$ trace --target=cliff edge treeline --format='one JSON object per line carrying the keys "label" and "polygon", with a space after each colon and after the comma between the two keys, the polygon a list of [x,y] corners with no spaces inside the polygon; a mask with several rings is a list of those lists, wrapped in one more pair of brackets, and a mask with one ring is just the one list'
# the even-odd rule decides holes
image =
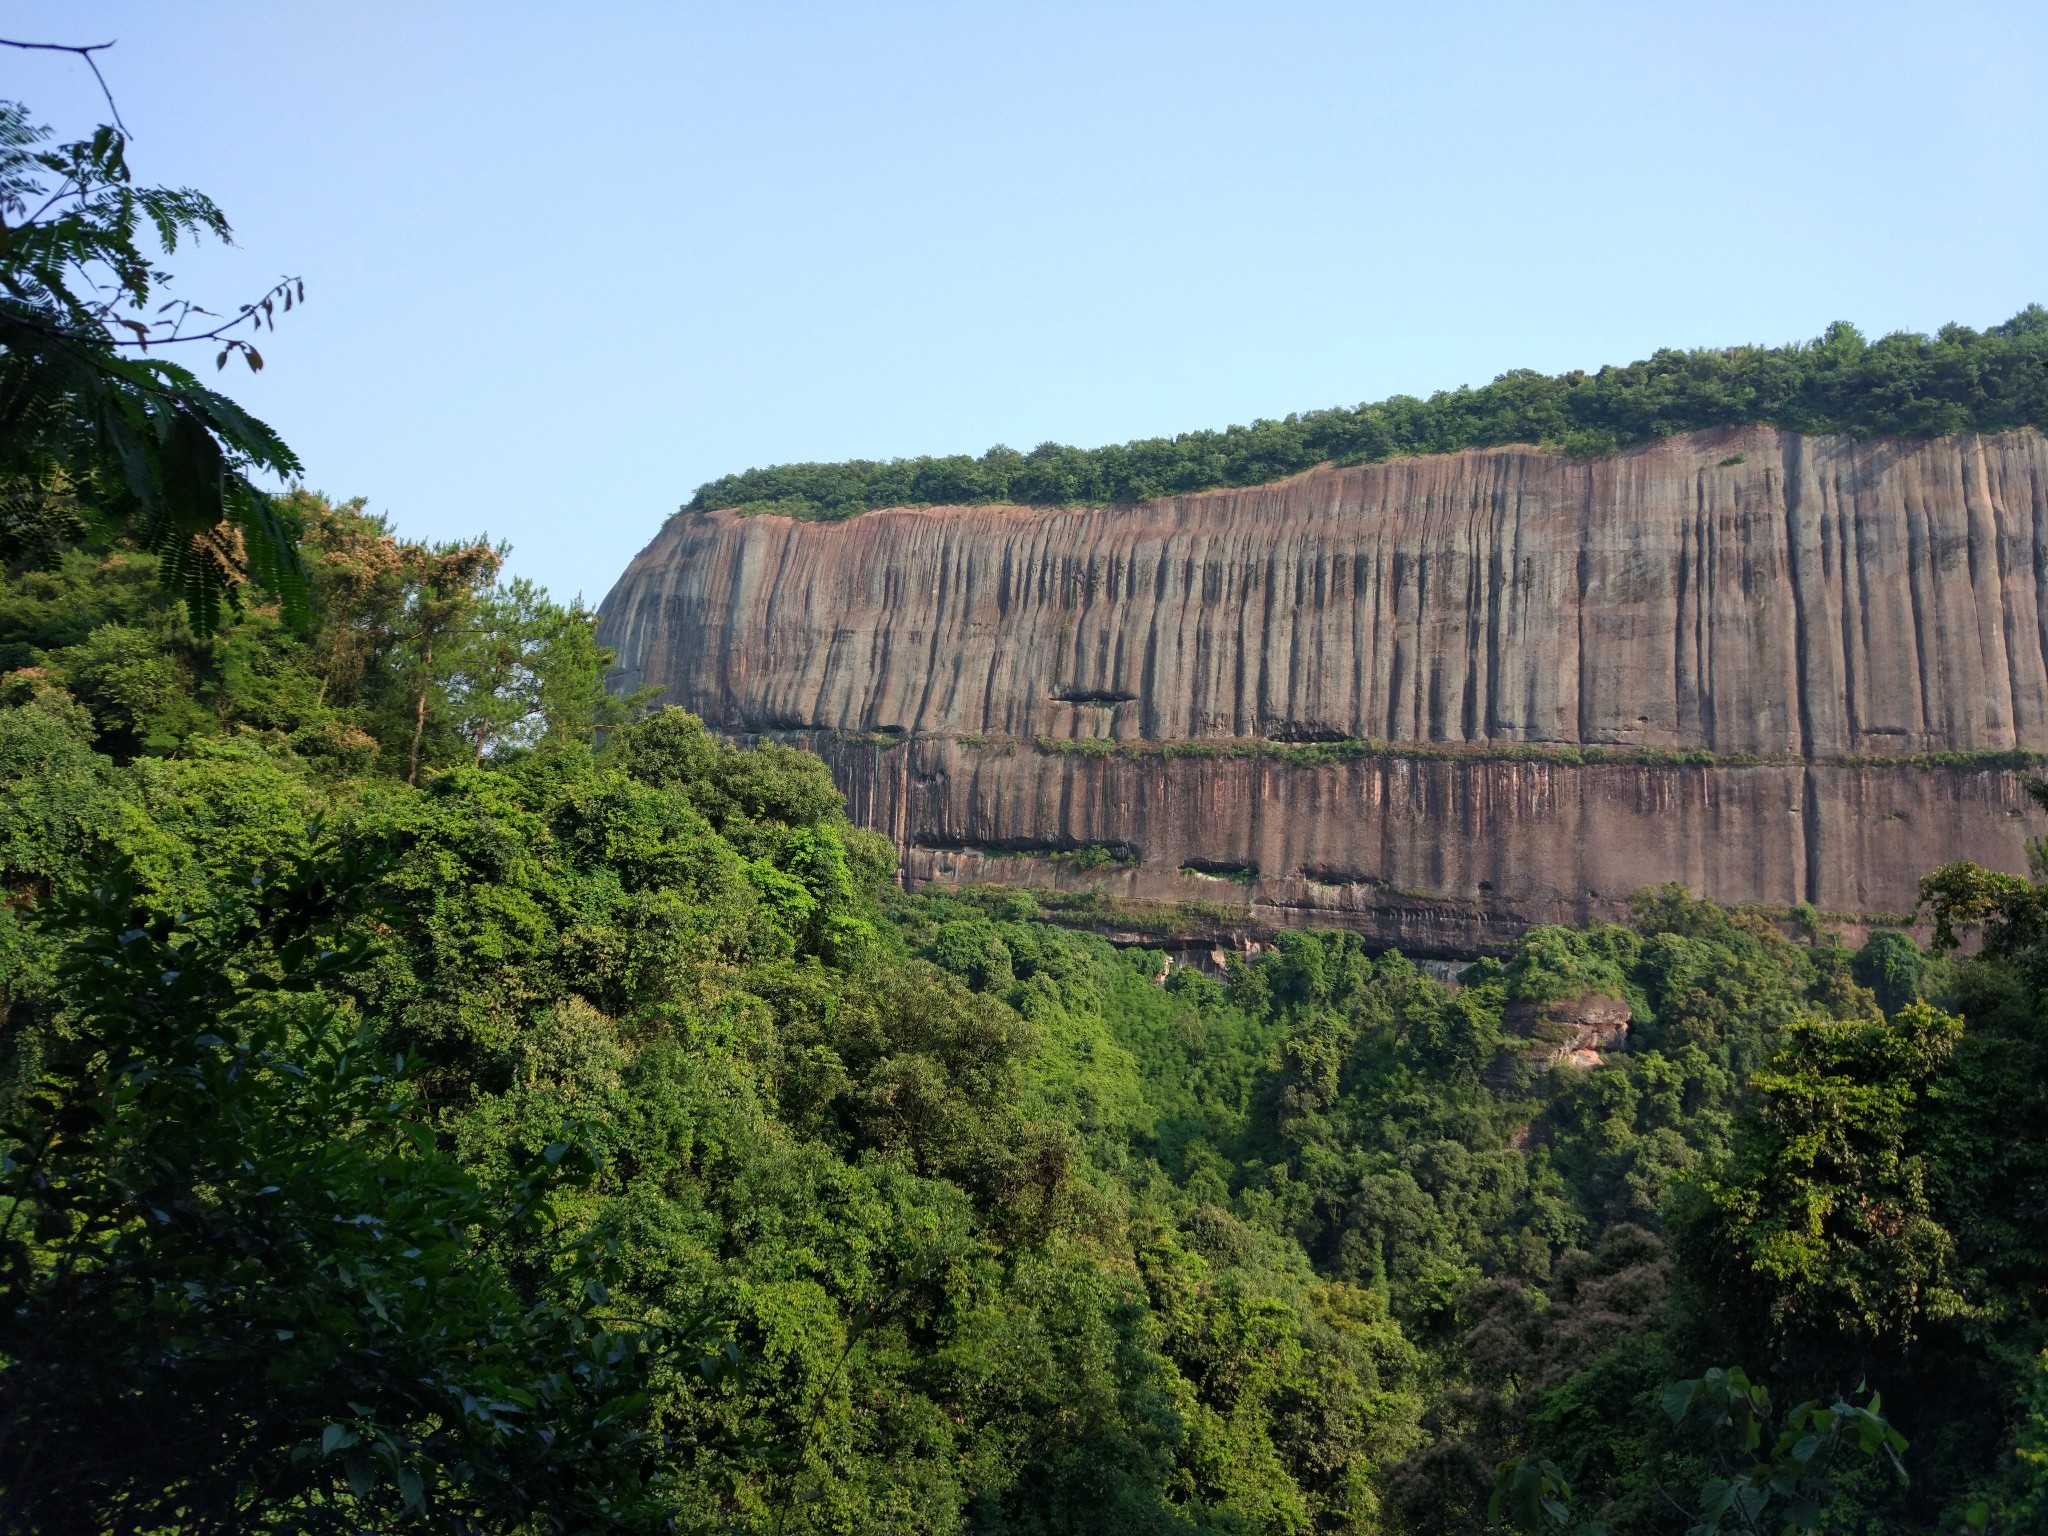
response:
{"label": "cliff edge treeline", "polygon": [[1845,321],[1806,343],[1686,350],[1667,348],[1632,364],[1552,375],[1513,369],[1487,385],[1290,415],[1282,419],[1087,449],[1047,442],[1027,453],[999,445],[981,454],[778,465],[720,477],[699,487],[685,510],[735,510],[831,520],[885,507],[999,502],[1036,505],[1124,503],[1207,489],[1268,483],[1325,462],[1341,465],[1512,444],[1546,445],[1587,456],[1711,427],[1762,424],[1806,434],[1912,437],[2048,426],[2048,310],[2034,304],[1984,332],[1950,323],[1932,337],[1901,331],[1872,342]]}

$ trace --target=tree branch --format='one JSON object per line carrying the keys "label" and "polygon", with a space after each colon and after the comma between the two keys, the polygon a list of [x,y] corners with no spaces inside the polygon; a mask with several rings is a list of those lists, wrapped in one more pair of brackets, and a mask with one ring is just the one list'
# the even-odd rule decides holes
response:
{"label": "tree branch", "polygon": [[[179,329],[190,314],[216,315],[195,305],[184,305],[174,321],[156,321],[140,328],[150,331],[169,326],[169,334],[106,335],[100,338],[110,348],[132,348],[147,352],[150,348],[223,339],[227,347],[250,355],[256,349],[248,342],[226,334],[247,323],[260,331],[267,322],[276,329],[266,304],[285,294],[289,310],[294,295],[302,295],[303,278],[287,277],[272,287],[263,298],[244,306],[233,316],[204,332],[184,333]],[[21,314],[13,317],[17,324],[56,340],[78,340],[81,334],[78,328]],[[114,318],[112,301],[99,301],[91,307],[98,325],[121,325],[135,332],[139,323]],[[100,286],[81,268],[83,280],[98,290]],[[259,355],[251,367],[261,367]]]}
{"label": "tree branch", "polygon": [[133,137],[122,120],[112,94],[92,55],[115,46],[115,40],[95,45],[68,45],[28,42],[0,38],[0,45],[31,51],[53,51],[77,54],[87,63],[100,87],[114,120],[115,127],[127,138]]}
{"label": "tree branch", "polygon": [[1689,1522],[1697,1523],[1699,1518],[1694,1512],[1689,1510],[1669,1493],[1659,1479],[1651,1478],[1651,1484],[1658,1494]]}

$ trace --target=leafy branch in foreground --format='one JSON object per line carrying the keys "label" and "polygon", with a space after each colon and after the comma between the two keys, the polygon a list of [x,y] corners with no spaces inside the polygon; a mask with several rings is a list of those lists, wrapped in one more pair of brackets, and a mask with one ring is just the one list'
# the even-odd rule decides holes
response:
{"label": "leafy branch in foreground", "polygon": [[[260,329],[304,297],[301,283],[288,278],[225,321],[182,299],[155,303],[171,276],[142,247],[146,233],[169,255],[184,238],[232,239],[227,219],[210,199],[194,190],[136,187],[126,161],[126,134],[103,125],[90,138],[43,149],[47,135],[17,102],[0,101],[0,505],[0,560],[45,553],[85,537],[127,532],[160,558],[160,580],[185,599],[195,628],[208,632],[252,579],[277,595],[295,627],[306,622],[307,580],[292,530],[252,474],[298,475],[300,460],[268,426],[151,349],[181,343],[220,343],[216,367],[238,353],[253,371],[262,356],[241,331]],[[187,329],[197,316],[220,321],[201,330]]]}

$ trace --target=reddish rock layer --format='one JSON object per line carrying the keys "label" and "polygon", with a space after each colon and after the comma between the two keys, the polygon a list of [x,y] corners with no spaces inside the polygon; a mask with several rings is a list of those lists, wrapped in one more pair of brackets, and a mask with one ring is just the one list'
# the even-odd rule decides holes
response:
{"label": "reddish rock layer", "polygon": [[[1601,910],[1635,886],[1674,878],[1714,897],[1865,912],[1909,909],[1918,873],[1956,855],[2024,868],[2022,798],[2012,772],[1868,763],[1883,756],[2048,747],[2048,445],[2038,433],[1874,443],[1746,429],[1696,435],[1589,462],[1518,447],[1315,472],[1273,485],[1113,508],[961,508],[876,512],[836,525],[705,513],[674,517],[606,599],[602,637],[620,652],[619,684],[652,685],[730,733],[893,732],[915,743],[892,754],[841,741],[831,754],[859,814],[899,837],[914,876],[1070,880],[1075,872],[1025,857],[978,865],[976,852],[1120,844],[1139,864],[1085,875],[1165,897],[1233,895],[1398,936],[1439,902],[1492,904],[1461,921],[1473,932]],[[1492,750],[1524,743],[1756,754],[1768,765],[1694,768],[1384,760],[1306,767],[1266,759],[1073,759],[1018,744],[1040,736],[1161,743],[1358,738]]]}
{"label": "reddish rock layer", "polygon": [[1315,735],[1431,741],[1612,743],[1807,756],[2048,745],[2048,642],[2044,642],[2048,445],[2034,432],[1909,443],[1815,439],[1757,428],[1674,440],[1602,460],[1508,448],[1310,473],[1279,484],[1105,509],[946,508],[872,513],[843,523],[678,514],[634,562],[604,605],[606,642],[620,651],[622,673],[729,725],[1162,740]]}
{"label": "reddish rock layer", "polygon": [[[981,881],[1070,889],[1231,909],[1253,924],[1353,926],[1419,955],[1498,951],[1529,925],[1626,919],[1631,892],[1672,880],[1721,901],[1897,918],[1915,905],[1918,876],[1953,858],[2024,870],[2028,803],[2014,771],[1794,763],[1724,768],[1389,758],[1309,766],[1252,758],[1096,757],[928,738],[897,745],[794,732],[830,762],[857,819],[895,838],[912,881]],[[1098,863],[1055,854],[1092,847],[1119,857]]]}

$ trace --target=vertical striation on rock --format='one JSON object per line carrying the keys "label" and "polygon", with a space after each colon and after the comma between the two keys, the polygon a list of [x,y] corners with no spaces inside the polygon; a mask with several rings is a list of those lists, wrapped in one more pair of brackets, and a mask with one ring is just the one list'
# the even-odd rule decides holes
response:
{"label": "vertical striation on rock", "polygon": [[[1514,922],[1600,910],[1638,885],[1676,879],[1717,898],[1879,913],[1910,909],[1919,872],[1958,853],[2024,868],[2022,798],[2011,770],[1925,757],[2048,748],[2048,443],[2037,433],[1871,442],[1750,428],[1697,434],[1590,461],[1518,447],[1315,471],[1276,484],[1104,508],[965,507],[875,512],[838,524],[712,513],[673,517],[604,602],[602,633],[624,686],[652,686],[732,734],[801,733],[828,754],[861,815],[896,838],[924,877],[1052,879],[1058,871],[966,868],[974,849],[998,853],[1113,844],[1136,852],[1135,865],[1093,878],[1171,900],[1214,895],[1202,864],[1239,870],[1227,893],[1239,901],[1385,931],[1390,907],[1485,900]],[[1191,755],[1243,745],[1370,739],[1391,745],[1374,760],[1338,764]],[[1635,753],[1634,765],[1486,762],[1488,754],[1543,748]],[[1131,756],[1086,758],[1034,743],[1118,742]],[[893,751],[840,738],[879,731],[907,741]],[[1658,764],[1655,754],[1713,754],[1702,766]],[[1475,761],[1400,758],[1402,750],[1471,755]]]}

